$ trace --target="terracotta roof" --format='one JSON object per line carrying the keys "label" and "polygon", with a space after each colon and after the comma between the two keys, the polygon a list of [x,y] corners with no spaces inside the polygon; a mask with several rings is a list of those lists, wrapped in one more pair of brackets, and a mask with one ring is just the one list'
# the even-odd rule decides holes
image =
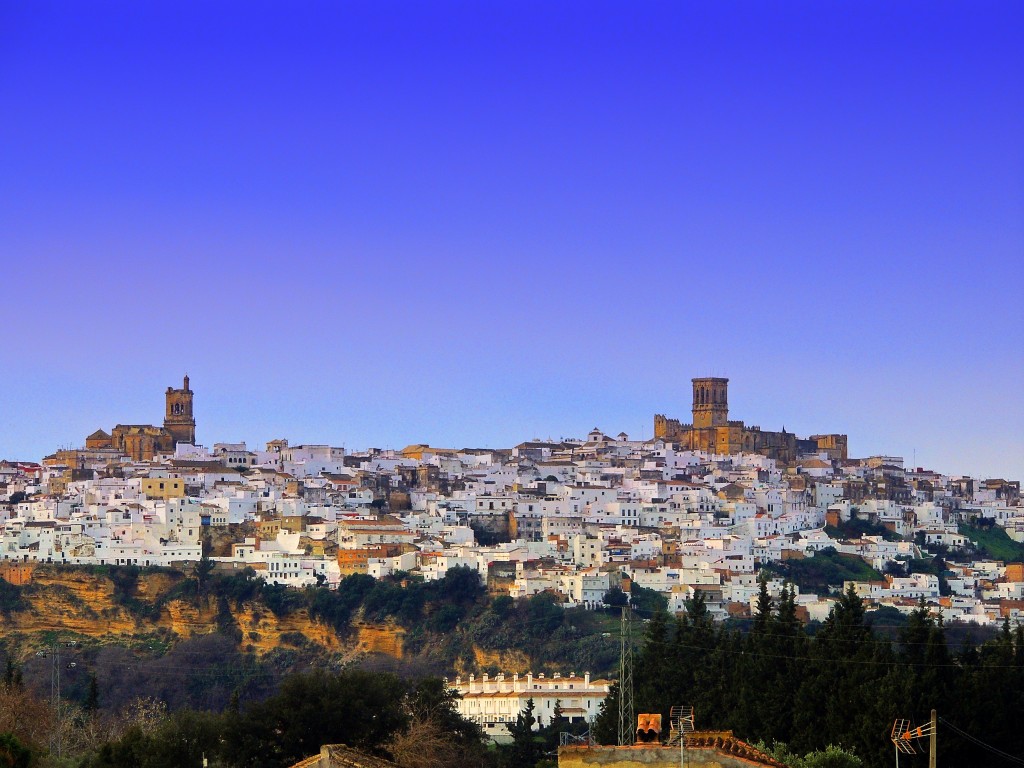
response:
{"label": "terracotta roof", "polygon": [[808,468],[812,468],[831,469],[832,465],[829,463],[817,458],[800,461],[799,463],[801,467]]}
{"label": "terracotta roof", "polygon": [[363,754],[344,745],[325,745],[321,750],[320,754],[310,757],[296,764],[291,768],[398,768],[395,763],[379,758]]}

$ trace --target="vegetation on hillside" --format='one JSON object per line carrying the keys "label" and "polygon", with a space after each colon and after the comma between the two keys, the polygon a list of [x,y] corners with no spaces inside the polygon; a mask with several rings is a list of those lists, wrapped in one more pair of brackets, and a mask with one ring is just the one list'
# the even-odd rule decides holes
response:
{"label": "vegetation on hillside", "polygon": [[[564,723],[534,732],[527,727],[532,714],[524,711],[513,728],[517,741],[508,749],[484,751],[471,727],[457,720],[421,674],[413,682],[371,670],[372,660],[345,666],[297,633],[285,647],[256,658],[237,635],[232,610],[243,604],[282,615],[303,608],[344,635],[358,621],[390,622],[403,630],[411,659],[402,668],[447,675],[454,668],[507,671],[492,662],[512,653],[538,671],[613,671],[619,654],[617,592],[609,590],[609,612],[563,608],[555,595],[544,593],[522,600],[487,595],[472,572],[455,568],[438,582],[349,576],[336,591],[321,586],[298,590],[269,585],[246,571],[224,575],[199,567],[193,575],[164,578],[164,594],[139,589],[143,571],[108,568],[116,603],[144,617],[169,599],[213,603],[224,616],[220,633],[180,642],[161,634],[139,639],[134,648],[85,643],[62,647],[62,710],[59,718],[48,699],[51,658],[18,653],[11,643],[0,658],[7,666],[0,704],[0,758],[18,766],[28,752],[37,759],[37,768],[59,765],[46,754],[56,735],[84,768],[176,765],[204,751],[213,766],[287,765],[330,741],[343,741],[418,768],[427,743],[437,750],[434,764],[498,768],[543,765]],[[923,606],[905,618],[878,611],[875,630],[855,594],[843,594],[827,621],[811,629],[797,622],[793,596],[787,588],[776,606],[762,587],[754,617],[741,628],[712,623],[699,595],[679,620],[664,614],[664,604],[634,584],[635,615],[645,622],[636,667],[636,711],[667,712],[674,703],[695,705],[700,728],[729,728],[748,742],[764,741],[802,766],[851,765],[850,750],[868,768],[889,764],[888,728],[898,716],[921,722],[933,706],[949,721],[1012,754],[1024,751],[1024,738],[1013,718],[1024,709],[1024,628],[1004,630],[980,646],[964,635],[950,645],[947,628],[932,620]],[[827,550],[816,557],[782,563],[794,573],[831,585],[848,578],[855,561]],[[950,763],[995,766],[947,733],[941,746]],[[602,740],[615,740],[618,693],[615,688],[594,730]],[[0,586],[0,597],[14,607],[42,585]],[[357,704],[378,710],[380,719],[365,725],[348,707]],[[315,678],[294,672],[318,668]]]}
{"label": "vegetation on hillside", "polygon": [[[538,672],[577,670],[605,676],[615,668],[618,645],[608,633],[618,630],[615,617],[582,608],[564,608],[557,595],[543,593],[521,600],[487,594],[474,570],[454,567],[441,579],[427,582],[404,573],[378,580],[366,575],[347,576],[335,590],[322,586],[299,589],[266,583],[251,569],[217,574],[203,560],[191,575],[167,569],[126,566],[84,566],[76,568],[111,580],[114,602],[140,620],[140,628],[157,620],[172,600],[214,609],[219,638],[237,646],[228,656],[242,658],[253,642],[234,618],[242,607],[283,617],[304,609],[312,619],[328,626],[351,648],[361,623],[392,624],[401,636],[403,660],[377,660],[399,670],[410,668],[419,673],[444,674],[478,669],[477,651],[515,655],[519,664]],[[287,645],[266,658],[276,676],[315,657],[327,662],[327,651],[298,633],[287,633],[280,639]],[[142,668],[180,642],[165,629],[154,627],[153,634],[141,638]],[[16,610],[24,606],[24,597],[34,591],[61,589],[55,584],[14,586],[0,580],[0,605]],[[665,607],[664,596],[634,586],[635,596],[651,612]],[[140,591],[141,578],[159,575],[163,590],[154,595],[153,581]],[[225,697],[247,671],[216,689]],[[487,661],[478,671],[502,672]],[[252,665],[252,674],[262,674],[263,661]]]}
{"label": "vegetation on hillside", "polygon": [[971,540],[979,555],[1007,562],[1024,562],[1024,543],[1017,542],[1010,538],[1003,528],[995,525],[985,526],[961,524],[958,532]]}
{"label": "vegetation on hillside", "polygon": [[846,521],[840,521],[838,526],[825,525],[825,532],[831,539],[858,539],[867,535],[880,536],[887,541],[899,541],[903,538],[880,523],[873,523],[866,519],[855,516]]}
{"label": "vegetation on hillside", "polygon": [[854,580],[882,580],[883,576],[858,556],[839,553],[831,546],[817,552],[813,557],[780,561],[767,566],[766,570],[782,577],[797,585],[801,591],[806,593],[827,594],[841,588],[845,581]]}
{"label": "vegetation on hillside", "polygon": [[[915,724],[924,723],[934,707],[944,720],[1010,754],[1024,754],[1024,731],[1019,726],[1019,715],[1024,709],[1024,625],[1012,630],[1007,621],[997,636],[979,646],[968,640],[955,652],[949,649],[944,625],[932,619],[923,604],[910,615],[894,642],[873,630],[858,596],[846,592],[812,638],[796,618],[793,596],[786,591],[776,605],[762,588],[752,625],[746,633],[712,622],[699,596],[678,620],[659,613],[646,624],[634,671],[636,712],[661,712],[667,718],[672,705],[694,705],[698,728],[730,729],[747,742],[783,743],[791,754],[809,756],[835,745],[855,754],[867,768],[890,766],[893,750],[888,734],[896,718],[908,718]],[[943,764],[994,768],[1006,764],[945,728],[939,736]],[[617,735],[619,691],[614,686],[594,729],[602,743],[613,743]]]}

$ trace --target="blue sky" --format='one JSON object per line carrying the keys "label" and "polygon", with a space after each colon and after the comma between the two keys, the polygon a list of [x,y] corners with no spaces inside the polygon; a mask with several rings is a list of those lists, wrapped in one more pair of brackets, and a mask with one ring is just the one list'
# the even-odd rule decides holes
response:
{"label": "blue sky", "polygon": [[593,426],[650,437],[653,412],[688,418],[691,376],[729,375],[732,415],[771,430],[848,432],[854,454],[897,453],[939,470],[1024,477],[1024,319],[1020,291],[1024,260],[1024,6],[1015,2],[715,2],[178,2],[0,3],[0,260],[3,272],[0,456],[32,459],[114,424],[160,421],[163,389],[189,371],[195,391],[199,441],[288,439],[349,446],[506,445],[533,437],[582,435]]}

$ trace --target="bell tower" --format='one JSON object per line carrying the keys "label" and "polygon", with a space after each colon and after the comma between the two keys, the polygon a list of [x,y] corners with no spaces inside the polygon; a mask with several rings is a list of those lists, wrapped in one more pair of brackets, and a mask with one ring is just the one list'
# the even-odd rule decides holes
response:
{"label": "bell tower", "polygon": [[195,421],[193,413],[193,393],[189,385],[189,377],[185,374],[182,389],[167,388],[165,396],[166,404],[164,424],[164,429],[173,437],[175,442],[195,444]]}
{"label": "bell tower", "polygon": [[728,419],[728,405],[727,394],[728,378],[705,377],[692,379],[693,395],[692,415],[694,428],[699,429],[722,426],[726,426]]}

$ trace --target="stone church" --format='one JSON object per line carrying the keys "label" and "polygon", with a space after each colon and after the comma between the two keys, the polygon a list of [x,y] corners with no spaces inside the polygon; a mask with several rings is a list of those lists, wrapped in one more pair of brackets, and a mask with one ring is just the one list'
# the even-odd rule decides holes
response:
{"label": "stone church", "polygon": [[168,387],[165,394],[165,416],[162,428],[152,425],[116,425],[109,434],[101,429],[86,437],[86,449],[114,448],[136,461],[150,460],[158,453],[173,453],[177,443],[195,444],[195,421],[193,413],[193,392],[190,388],[189,377],[185,375],[182,388]]}
{"label": "stone church", "polygon": [[800,438],[784,429],[780,432],[764,431],[758,426],[748,426],[742,421],[728,419],[728,379],[715,377],[693,378],[692,423],[685,424],[660,414],[654,415],[654,437],[680,445],[681,450],[691,450],[719,454],[754,453],[764,455],[785,463],[792,463],[799,455],[824,452],[832,459],[847,459],[847,434],[823,434]]}

